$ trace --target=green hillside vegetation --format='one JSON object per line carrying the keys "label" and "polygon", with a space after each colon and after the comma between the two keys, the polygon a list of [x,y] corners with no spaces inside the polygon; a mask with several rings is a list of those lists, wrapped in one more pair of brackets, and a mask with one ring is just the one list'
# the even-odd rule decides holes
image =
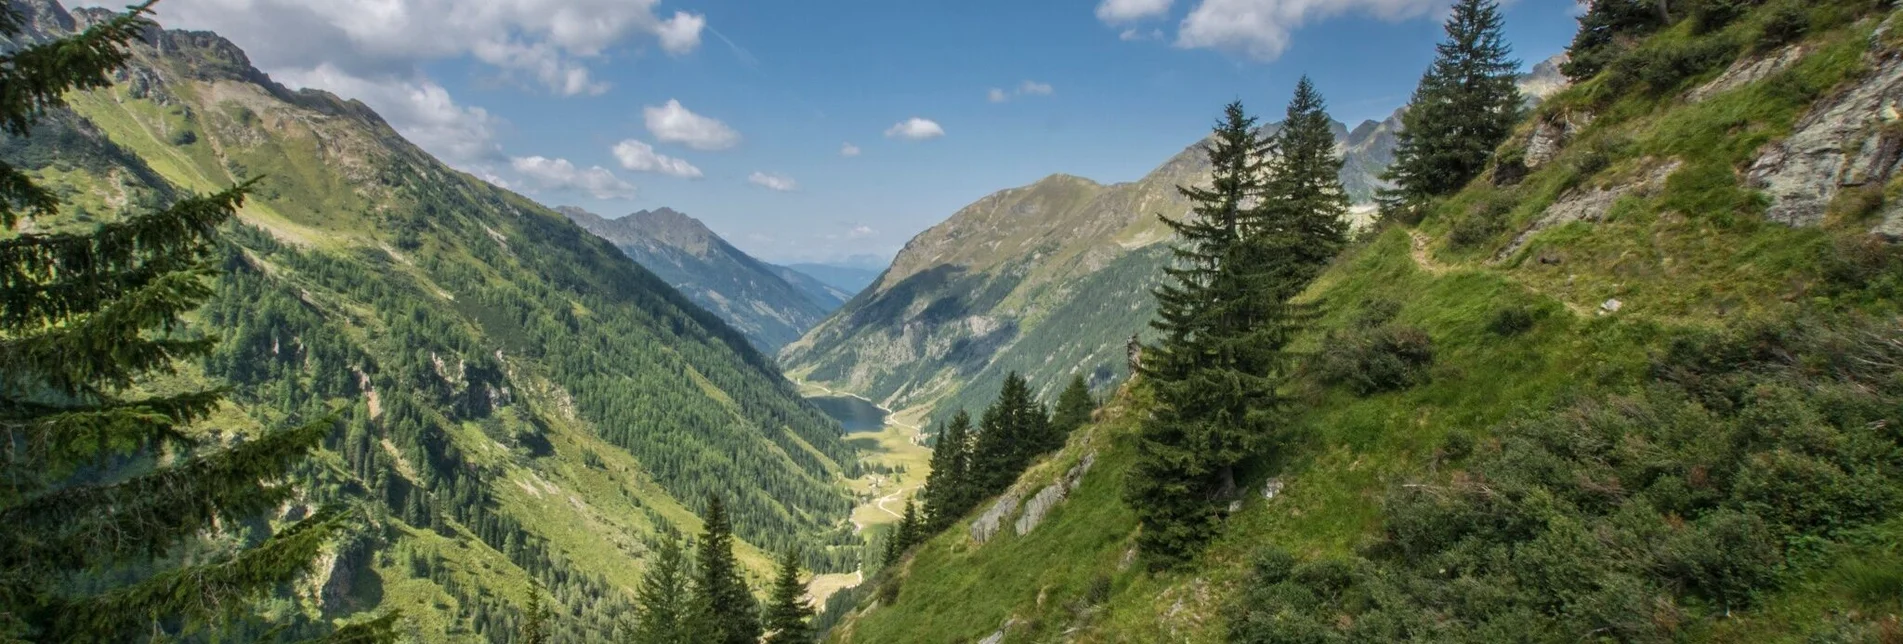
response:
{"label": "green hillside vegetation", "polygon": [[[520,632],[531,580],[547,590],[554,640],[601,637],[632,625],[634,590],[659,535],[698,531],[697,511],[713,491],[728,499],[742,570],[758,582],[773,570],[771,553],[799,546],[810,568],[838,572],[856,567],[860,542],[844,519],[851,507],[836,478],[857,475],[858,463],[836,424],[807,402],[747,340],[620,253],[552,211],[448,168],[407,143],[363,105],[313,91],[290,92],[250,67],[242,51],[211,33],[153,30],[111,87],[67,95],[72,110],[56,112],[26,137],[8,136],[0,146],[3,157],[54,189],[65,205],[61,218],[33,220],[38,229],[80,230],[143,208],[261,176],[234,224],[220,229],[210,301],[189,319],[192,330],[218,340],[211,352],[180,375],[193,383],[230,386],[230,403],[204,423],[209,434],[235,436],[311,422],[341,408],[340,427],[292,477],[299,492],[283,508],[286,517],[306,516],[329,503],[358,508],[368,518],[330,547],[309,579],[263,602],[251,632],[385,609],[402,610],[401,634],[415,641],[505,640]],[[97,8],[70,15],[51,1],[14,2],[28,17],[27,42],[58,36],[104,19]]]}
{"label": "green hillside vegetation", "polygon": [[[1677,2],[1670,24],[1644,24],[1607,35],[1602,67],[1525,117],[1478,180],[1381,225],[1345,250],[1300,298],[1321,311],[1291,345],[1301,356],[1283,432],[1239,473],[1243,493],[1204,549],[1180,566],[1155,572],[1139,564],[1139,518],[1122,497],[1138,459],[1136,435],[1158,403],[1147,379],[1124,388],[1094,423],[1020,479],[1014,492],[1037,492],[1091,456],[1096,464],[1036,529],[975,544],[965,528],[990,502],[926,541],[829,634],[837,642],[1050,641],[1099,642],[1603,641],[1858,642],[1893,640],[1903,608],[1903,523],[1894,518],[1903,485],[1897,285],[1903,263],[1889,238],[1871,234],[1893,208],[1898,184],[1885,166],[1815,210],[1815,225],[1792,226],[1766,217],[1774,202],[1744,177],[1763,153],[1863,83],[1885,83],[1896,66],[1898,13],[1874,2],[1723,2]],[[1597,214],[1566,222],[1545,218],[1599,192],[1614,192]],[[1733,71],[1790,52],[1791,62],[1738,82]],[[1889,127],[1871,112],[1845,130],[1880,140]]]}

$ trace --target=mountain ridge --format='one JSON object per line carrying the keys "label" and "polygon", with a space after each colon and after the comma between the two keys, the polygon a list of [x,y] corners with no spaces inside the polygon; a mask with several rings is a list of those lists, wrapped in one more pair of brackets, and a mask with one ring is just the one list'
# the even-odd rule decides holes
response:
{"label": "mountain ridge", "polygon": [[626,254],[696,302],[742,332],[763,352],[773,352],[800,336],[844,301],[829,291],[810,284],[798,285],[779,267],[760,261],[731,245],[697,219],[668,208],[642,210],[610,220],[577,207],[565,206],[555,209],[586,230],[613,243]]}

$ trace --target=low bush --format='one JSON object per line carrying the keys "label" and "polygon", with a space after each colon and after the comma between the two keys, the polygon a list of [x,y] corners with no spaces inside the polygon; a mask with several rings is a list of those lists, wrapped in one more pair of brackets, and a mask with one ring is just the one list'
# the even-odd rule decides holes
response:
{"label": "low bush", "polygon": [[1431,337],[1423,331],[1411,326],[1383,324],[1378,326],[1360,328],[1346,332],[1331,332],[1323,340],[1321,351],[1311,358],[1311,371],[1319,382],[1329,385],[1346,385],[1362,396],[1408,388],[1426,381],[1433,361],[1433,349]]}

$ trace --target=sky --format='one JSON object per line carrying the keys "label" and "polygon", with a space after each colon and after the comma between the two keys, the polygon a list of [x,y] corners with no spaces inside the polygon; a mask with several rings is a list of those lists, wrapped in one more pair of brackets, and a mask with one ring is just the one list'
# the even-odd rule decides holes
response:
{"label": "sky", "polygon": [[[911,237],[988,194],[1062,172],[1108,183],[1135,180],[1203,137],[1225,103],[1238,99],[1261,116],[1279,115],[1300,75],[1312,75],[1339,121],[1383,120],[1404,102],[1432,56],[1448,0],[407,0],[161,0],[156,16],[168,28],[210,29],[236,42],[264,72],[286,85],[322,89],[367,103],[409,139],[451,165],[549,205],[577,205],[609,217],[666,206],[696,217],[741,249],[770,262],[835,261],[854,255],[891,256]],[[1504,4],[1508,37],[1527,66],[1560,53],[1576,28],[1574,0],[1516,0]]]}

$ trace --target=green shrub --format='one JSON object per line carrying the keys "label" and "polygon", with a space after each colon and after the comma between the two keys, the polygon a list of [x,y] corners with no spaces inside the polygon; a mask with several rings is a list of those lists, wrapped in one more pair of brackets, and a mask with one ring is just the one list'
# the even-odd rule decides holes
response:
{"label": "green shrub", "polygon": [[184,146],[197,142],[198,138],[194,130],[187,129],[183,129],[174,133],[171,139],[172,144],[179,146]]}
{"label": "green shrub", "polygon": [[1488,323],[1488,330],[1494,334],[1505,337],[1516,336],[1532,329],[1536,322],[1536,317],[1533,310],[1524,306],[1509,306],[1497,310]]}
{"label": "green shrub", "polygon": [[1511,209],[1511,203],[1504,200],[1492,202],[1470,211],[1454,224],[1449,235],[1449,243],[1458,248],[1473,247],[1491,240],[1505,230],[1508,216]]}
{"label": "green shrub", "polygon": [[1414,327],[1389,324],[1373,328],[1365,328],[1345,333],[1331,332],[1323,341],[1322,349],[1312,360],[1312,369],[1318,381],[1330,385],[1347,385],[1362,396],[1408,388],[1426,381],[1433,358],[1432,339],[1423,331]]}
{"label": "green shrub", "polygon": [[1738,47],[1730,38],[1712,36],[1684,41],[1659,41],[1631,52],[1621,57],[1610,66],[1607,82],[1608,88],[1618,93],[1633,90],[1641,90],[1654,94],[1663,94],[1678,89],[1687,79],[1728,64],[1737,57]]}
{"label": "green shrub", "polygon": [[1796,42],[1807,34],[1811,26],[1809,16],[1801,7],[1786,1],[1769,10],[1756,41],[1756,50],[1765,51]]}

